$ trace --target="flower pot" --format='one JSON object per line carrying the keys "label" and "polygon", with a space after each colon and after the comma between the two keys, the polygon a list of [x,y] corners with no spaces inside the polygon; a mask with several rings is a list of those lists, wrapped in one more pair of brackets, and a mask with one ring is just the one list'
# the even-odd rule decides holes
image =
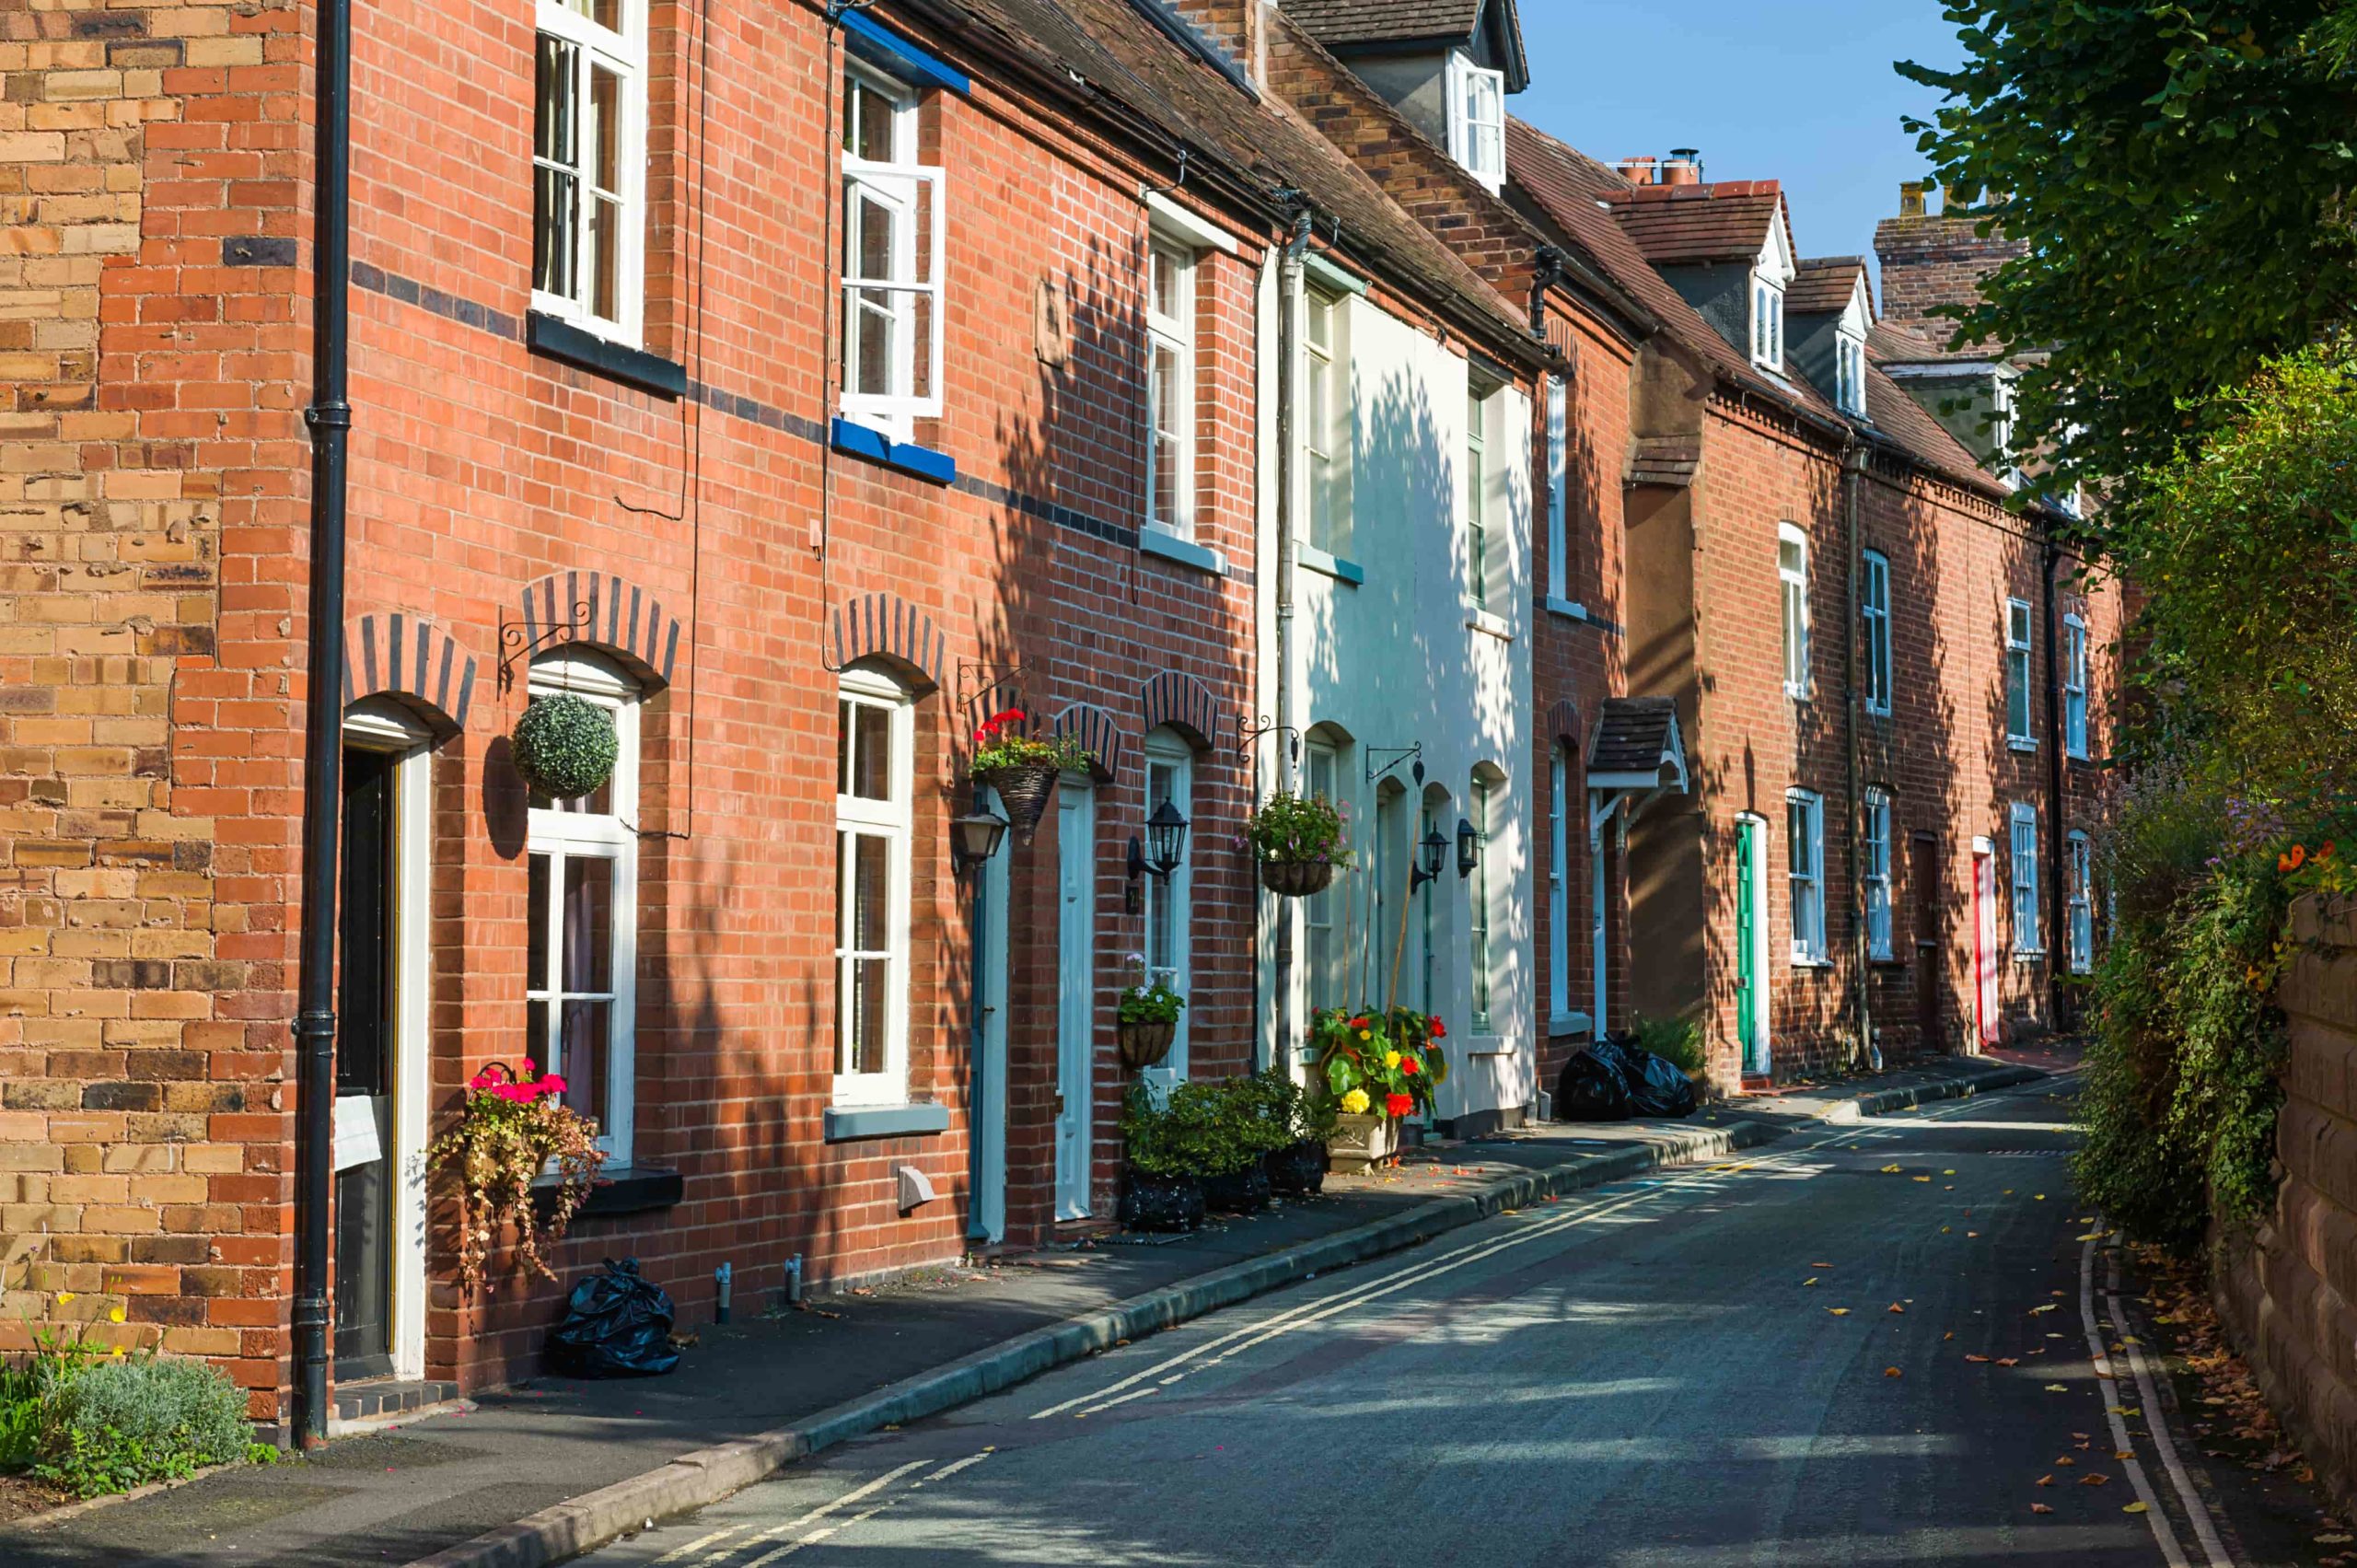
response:
{"label": "flower pot", "polygon": [[1315,1141],[1307,1141],[1265,1155],[1263,1162],[1272,1191],[1281,1197],[1303,1197],[1315,1195],[1322,1190],[1329,1157],[1327,1144]]}
{"label": "flower pot", "polygon": [[1399,1147],[1399,1122],[1390,1117],[1372,1113],[1344,1114],[1338,1117],[1336,1130],[1327,1142],[1333,1171],[1346,1174],[1362,1172],[1397,1157]]}
{"label": "flower pot", "polygon": [[1119,1223],[1126,1229],[1162,1232],[1191,1232],[1202,1225],[1207,1209],[1202,1182],[1191,1177],[1156,1177],[1130,1167],[1127,1170],[1118,1213]]}
{"label": "flower pot", "polygon": [[1028,843],[1054,796],[1060,774],[1055,767],[999,767],[973,774],[974,782],[996,792],[1008,815],[1009,820],[1023,842]]}
{"label": "flower pot", "polygon": [[1325,891],[1332,882],[1338,867],[1329,860],[1264,860],[1260,863],[1260,881],[1270,891],[1287,898],[1307,897]]}
{"label": "flower pot", "polygon": [[1141,1071],[1157,1064],[1167,1056],[1175,1041],[1177,1022],[1136,1022],[1124,1020],[1118,1025],[1118,1043],[1122,1063],[1132,1071]]}
{"label": "flower pot", "polygon": [[1234,1214],[1256,1213],[1269,1205],[1271,1194],[1271,1180],[1261,1162],[1256,1160],[1237,1171],[1202,1178],[1202,1187],[1205,1204],[1213,1211]]}

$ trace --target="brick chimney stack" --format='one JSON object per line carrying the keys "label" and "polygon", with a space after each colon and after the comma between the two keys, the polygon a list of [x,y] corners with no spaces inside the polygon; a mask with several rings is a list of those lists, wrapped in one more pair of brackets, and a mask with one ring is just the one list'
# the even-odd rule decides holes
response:
{"label": "brick chimney stack", "polygon": [[1267,23],[1260,14],[1264,6],[1273,6],[1277,0],[1167,0],[1171,9],[1200,31],[1245,70],[1254,82],[1265,85],[1266,74],[1261,35]]}
{"label": "brick chimney stack", "polygon": [[[2026,250],[2024,244],[2005,238],[1995,226],[1989,209],[1968,211],[1951,195],[1939,215],[1927,212],[1924,183],[1913,180],[1901,185],[1899,215],[1877,225],[1875,246],[1881,268],[1880,310],[1884,321],[1913,329],[1944,348],[1954,334],[1955,323],[1931,313],[1941,306],[1977,303],[1982,281],[2001,264]],[[1991,225],[1986,236],[1979,232],[1983,223]]]}

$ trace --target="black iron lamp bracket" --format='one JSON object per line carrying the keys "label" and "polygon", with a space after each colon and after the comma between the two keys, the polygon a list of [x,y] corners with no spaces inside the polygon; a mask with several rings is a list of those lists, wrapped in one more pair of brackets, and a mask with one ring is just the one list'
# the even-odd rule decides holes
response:
{"label": "black iron lamp bracket", "polygon": [[497,687],[504,693],[513,689],[517,663],[527,664],[543,649],[579,640],[594,629],[595,605],[586,599],[575,603],[569,620],[548,627],[534,634],[529,629],[529,622],[502,621],[499,636],[503,656],[497,670]]}
{"label": "black iron lamp bracket", "polygon": [[1250,719],[1238,714],[1239,755],[1249,757],[1261,738],[1271,734],[1280,734],[1289,738],[1289,749],[1292,761],[1297,766],[1301,760],[1303,742],[1302,733],[1294,726],[1275,724],[1265,716]]}

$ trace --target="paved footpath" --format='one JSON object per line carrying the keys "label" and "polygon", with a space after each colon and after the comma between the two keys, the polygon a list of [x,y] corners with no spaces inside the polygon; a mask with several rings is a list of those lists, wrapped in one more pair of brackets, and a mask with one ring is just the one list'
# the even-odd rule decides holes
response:
{"label": "paved footpath", "polygon": [[1764,1564],[2048,1564],[2111,1568],[2256,1562],[2187,1462],[2200,1458],[2169,1426],[2123,1308],[2106,1241],[2070,1197],[2062,1085],[2047,1086],[1813,1132],[1695,1169],[1650,1175],[1490,1219],[1375,1266],[1261,1300],[1064,1369],[934,1421],[856,1442],[723,1503],[594,1553],[595,1568],[740,1568],[1032,1563],[1283,1564],[1576,1563],[1649,1568]]}
{"label": "paved footpath", "polygon": [[721,1327],[705,1324],[679,1372],[664,1379],[604,1385],[548,1377],[480,1400],[472,1409],[337,1443],[304,1461],[217,1473],[180,1488],[50,1523],[0,1527],[0,1562],[10,1568],[203,1568],[227,1563],[331,1568],[432,1561],[435,1568],[538,1568],[659,1517],[721,1498],[813,1453],[1005,1389],[1030,1376],[1282,1288],[1355,1283],[1370,1261],[1480,1224],[1497,1212],[1758,1145],[1783,1152],[1864,1112],[2038,1075],[2027,1066],[1947,1060],[1926,1068],[1736,1102],[1683,1123],[1563,1124],[1425,1151],[1404,1170],[1332,1183],[1328,1196],[1158,1248],[1089,1243],[983,1267],[923,1271],[901,1285]]}

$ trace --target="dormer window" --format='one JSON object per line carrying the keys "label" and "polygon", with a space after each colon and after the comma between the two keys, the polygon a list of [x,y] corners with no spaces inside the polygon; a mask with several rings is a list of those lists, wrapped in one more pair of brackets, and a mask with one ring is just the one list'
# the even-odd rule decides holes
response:
{"label": "dormer window", "polygon": [[1449,153],[1493,193],[1501,192],[1505,177],[1505,73],[1480,66],[1460,51],[1449,56],[1447,78]]}
{"label": "dormer window", "polygon": [[1862,417],[1866,415],[1864,345],[1859,339],[1845,332],[1838,335],[1836,344],[1836,402],[1844,412]]}
{"label": "dormer window", "polygon": [[1751,353],[1754,363],[1765,369],[1781,370],[1782,363],[1783,318],[1784,296],[1782,288],[1764,275],[1754,274]]}

